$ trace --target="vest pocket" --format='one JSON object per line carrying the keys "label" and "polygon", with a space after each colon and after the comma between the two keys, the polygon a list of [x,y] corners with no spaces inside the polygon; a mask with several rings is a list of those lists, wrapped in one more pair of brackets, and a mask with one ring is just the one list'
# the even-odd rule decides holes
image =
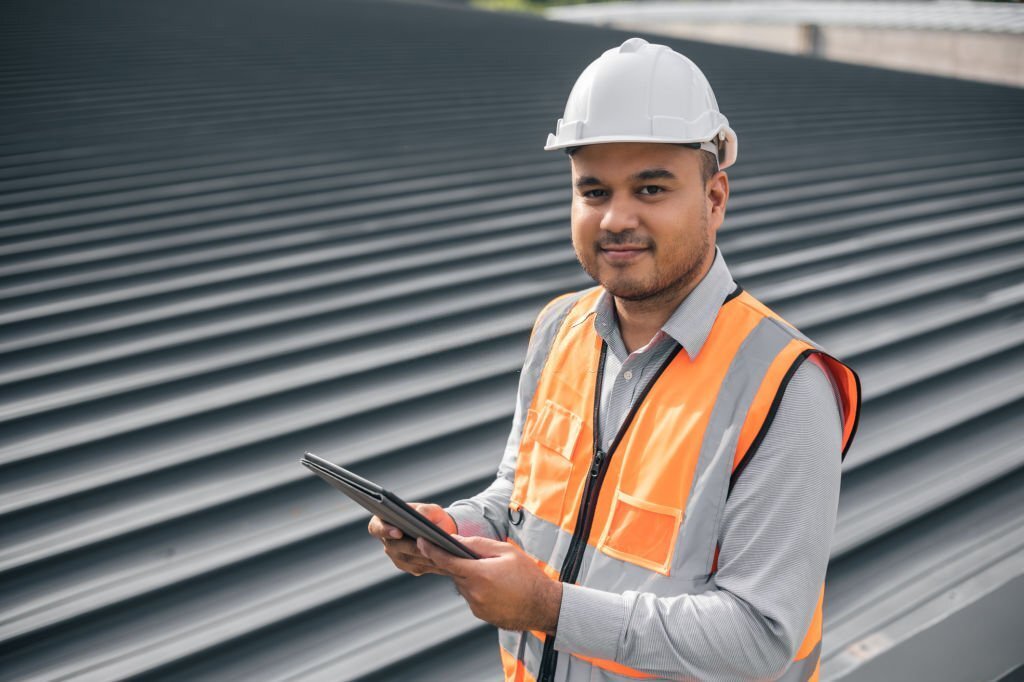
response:
{"label": "vest pocket", "polygon": [[608,524],[598,542],[597,548],[608,555],[669,576],[682,515],[682,510],[638,498],[616,489]]}
{"label": "vest pocket", "polygon": [[529,410],[524,424],[513,491],[509,505],[514,511],[522,507],[539,517],[556,524],[560,523],[575,451],[583,429],[583,421],[579,416],[547,399],[539,410]]}

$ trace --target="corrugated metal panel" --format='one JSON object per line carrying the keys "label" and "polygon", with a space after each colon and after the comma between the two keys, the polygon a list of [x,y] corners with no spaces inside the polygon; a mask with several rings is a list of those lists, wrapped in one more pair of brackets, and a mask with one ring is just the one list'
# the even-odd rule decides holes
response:
{"label": "corrugated metal panel", "polygon": [[[566,159],[539,150],[579,69],[623,34],[463,9],[384,2],[116,1],[99,2],[7,2],[0,31],[0,600],[0,678],[250,679],[487,679],[499,666],[491,629],[476,622],[444,580],[397,575],[367,535],[363,515],[295,463],[304,448],[352,465],[410,498],[446,501],[472,493],[490,479],[509,425],[517,370],[533,315],[553,294],[587,284],[568,245]],[[1024,398],[1024,92],[1014,90],[669,40],[703,66],[744,143],[721,247],[742,283],[861,371],[866,398],[860,437],[848,459],[827,604],[826,677],[888,674],[939,645],[982,679],[1022,660],[990,627],[1018,623],[991,605],[1019,592],[1024,543],[1021,429]],[[954,639],[932,622],[969,624]],[[958,679],[953,663],[931,679]]]}

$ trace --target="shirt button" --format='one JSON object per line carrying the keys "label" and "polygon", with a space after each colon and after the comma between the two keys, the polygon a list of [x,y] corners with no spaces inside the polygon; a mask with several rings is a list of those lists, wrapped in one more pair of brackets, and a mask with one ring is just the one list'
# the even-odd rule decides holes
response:
{"label": "shirt button", "polygon": [[628,381],[632,379],[633,374],[631,371],[627,370],[627,371],[623,372],[623,378]]}

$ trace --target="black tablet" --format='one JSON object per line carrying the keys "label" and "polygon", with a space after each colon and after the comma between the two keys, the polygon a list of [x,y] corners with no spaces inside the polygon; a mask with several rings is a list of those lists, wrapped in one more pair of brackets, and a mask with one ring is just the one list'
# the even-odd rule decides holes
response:
{"label": "black tablet", "polygon": [[413,538],[424,538],[452,554],[463,558],[478,559],[479,556],[411,507],[396,495],[340,466],[307,452],[300,461],[304,465],[331,485],[386,522],[400,529],[404,534]]}

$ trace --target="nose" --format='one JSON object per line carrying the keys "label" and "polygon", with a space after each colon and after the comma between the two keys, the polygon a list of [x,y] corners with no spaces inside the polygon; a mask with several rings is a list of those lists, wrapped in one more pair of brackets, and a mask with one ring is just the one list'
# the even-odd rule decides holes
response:
{"label": "nose", "polygon": [[613,195],[606,203],[600,226],[602,230],[616,233],[639,228],[639,216],[637,210],[637,202],[627,193],[620,192]]}

